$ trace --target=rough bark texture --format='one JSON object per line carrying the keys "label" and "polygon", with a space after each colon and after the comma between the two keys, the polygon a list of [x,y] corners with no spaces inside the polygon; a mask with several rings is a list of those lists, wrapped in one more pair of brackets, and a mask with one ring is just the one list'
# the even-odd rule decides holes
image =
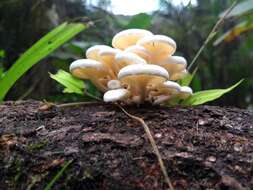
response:
{"label": "rough bark texture", "polygon": [[[131,190],[138,189],[167,189],[156,158],[153,152],[142,127],[139,123],[129,118],[118,108],[112,105],[87,105],[80,107],[63,108],[59,109],[55,108],[40,110],[41,102],[31,101],[23,102],[6,102],[0,106],[0,189],[43,189],[52,182],[52,189],[86,189],[90,190],[115,189]],[[191,108],[172,108],[143,106],[141,107],[125,107],[129,112],[143,118],[152,132],[158,146],[175,189],[253,189],[253,113],[235,108],[225,108],[210,106],[202,106]],[[69,160],[73,160],[63,172],[59,172]],[[57,173],[59,178],[53,181]]]}

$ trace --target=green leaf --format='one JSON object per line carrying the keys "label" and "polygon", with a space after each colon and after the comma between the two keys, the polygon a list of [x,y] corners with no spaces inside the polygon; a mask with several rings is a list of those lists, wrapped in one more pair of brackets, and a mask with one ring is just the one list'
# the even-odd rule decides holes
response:
{"label": "green leaf", "polygon": [[63,70],[59,70],[56,74],[51,74],[50,72],[50,77],[58,82],[64,86],[66,88],[62,91],[65,93],[74,93],[82,95],[84,94],[84,89],[85,87],[83,81],[79,79],[75,78],[69,73]]}
{"label": "green leaf", "polygon": [[6,57],[5,56],[5,51],[1,49],[0,52],[0,58]]}
{"label": "green leaf", "polygon": [[44,190],[48,190],[52,189],[53,186],[60,178],[64,173],[64,172],[67,168],[73,161],[74,160],[70,160],[70,161],[64,163],[63,167],[61,169],[52,179],[46,186],[44,189]]}
{"label": "green leaf", "polygon": [[190,97],[182,102],[182,105],[189,106],[191,106],[203,104],[207,102],[212,101],[219,98],[220,97],[225,94],[229,92],[235,88],[240,84],[242,83],[244,79],[241,80],[232,86],[226,89],[216,89],[200,91],[195,93]]}
{"label": "green leaf", "polygon": [[181,82],[179,82],[181,86],[189,86],[191,83],[198,69],[198,67],[196,67],[192,73],[188,73],[184,78],[179,81]]}
{"label": "green leaf", "polygon": [[4,71],[3,68],[0,67],[0,81],[2,79],[4,75]]}
{"label": "green leaf", "polygon": [[201,81],[198,75],[196,75],[193,79],[191,83],[191,87],[194,92],[199,91],[203,88],[202,87]]}
{"label": "green leaf", "polygon": [[91,95],[93,96],[91,97],[97,97],[97,98],[101,97],[101,93],[96,87],[90,80],[84,80],[84,82],[86,93],[90,94]]}
{"label": "green leaf", "polygon": [[[248,0],[237,4],[233,9],[226,17],[227,18],[232,17],[239,16],[243,14],[247,13],[253,9],[253,0]],[[225,12],[221,13],[220,17],[221,17],[225,14],[226,10]]]}
{"label": "green leaf", "polygon": [[79,33],[87,27],[83,24],[77,23],[78,24],[69,23],[71,24],[65,23],[63,23],[47,34],[37,42],[20,57],[6,73],[4,76],[0,81],[0,101],[3,100],[5,96],[9,90],[20,77],[34,65],[47,56],[59,47]]}
{"label": "green leaf", "polygon": [[149,27],[150,27],[152,19],[153,18],[149,15],[145,13],[139,13],[141,14],[134,15],[126,26],[126,28],[136,28],[145,29]]}

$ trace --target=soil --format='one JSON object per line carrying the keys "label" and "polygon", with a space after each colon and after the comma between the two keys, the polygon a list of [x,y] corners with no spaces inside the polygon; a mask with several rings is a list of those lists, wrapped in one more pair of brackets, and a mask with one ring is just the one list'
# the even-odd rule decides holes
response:
{"label": "soil", "polygon": [[[141,189],[152,190],[168,189],[155,156],[141,124],[125,115],[116,105],[100,104],[91,104],[78,107],[60,108],[47,108],[42,102],[32,101],[6,102],[0,106],[0,190],[60,189],[109,190],[137,190]],[[128,112],[144,119],[152,132],[166,166],[167,171],[175,189],[217,189],[232,190],[253,189],[253,113],[246,110],[235,108],[226,108],[211,106],[203,106],[184,108],[177,107],[171,108],[145,105],[138,107],[124,107]]]}

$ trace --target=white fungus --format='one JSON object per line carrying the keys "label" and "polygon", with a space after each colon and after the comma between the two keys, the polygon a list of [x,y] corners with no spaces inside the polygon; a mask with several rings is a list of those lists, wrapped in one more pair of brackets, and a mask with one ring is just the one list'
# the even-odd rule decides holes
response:
{"label": "white fungus", "polygon": [[186,86],[181,87],[177,81],[183,78],[188,72],[186,69],[187,65],[187,61],[182,57],[173,55],[176,50],[176,42],[170,37],[162,35],[154,35],[149,31],[141,29],[129,29],[120,32],[113,37],[112,42],[112,47],[104,45],[96,45],[89,48],[86,52],[87,59],[82,59],[74,61],[70,66],[70,72],[76,77],[83,79],[88,79],[101,91],[105,93],[103,98],[105,102],[121,102],[127,104],[140,104],[146,101],[156,104],[162,104],[168,102],[174,98],[185,99],[192,95],[192,90],[190,87]]}

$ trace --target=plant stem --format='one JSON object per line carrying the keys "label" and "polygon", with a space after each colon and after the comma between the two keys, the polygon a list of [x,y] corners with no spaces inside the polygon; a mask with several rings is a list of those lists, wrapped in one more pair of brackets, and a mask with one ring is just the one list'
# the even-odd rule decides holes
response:
{"label": "plant stem", "polygon": [[71,161],[66,162],[61,169],[53,178],[47,185],[44,189],[45,190],[50,190],[58,179],[62,176],[64,172],[67,168],[73,161],[74,160],[69,160]]}
{"label": "plant stem", "polygon": [[216,23],[207,37],[203,44],[198,51],[192,61],[188,67],[188,70],[190,70],[202,52],[209,42],[213,39],[217,32],[217,31],[219,28],[224,22],[224,19],[225,21],[227,15],[231,12],[236,5],[237,4],[237,0],[232,3],[232,4],[226,11],[223,15]]}
{"label": "plant stem", "polygon": [[162,159],[161,155],[153,137],[149,128],[143,119],[139,117],[133,115],[129,113],[121,106],[117,104],[118,107],[128,116],[133,119],[137,121],[142,125],[149,140],[154,151],[156,155],[162,172],[164,176],[165,180],[168,185],[170,190],[174,190],[174,188],[169,177],[167,173],[166,168]]}

